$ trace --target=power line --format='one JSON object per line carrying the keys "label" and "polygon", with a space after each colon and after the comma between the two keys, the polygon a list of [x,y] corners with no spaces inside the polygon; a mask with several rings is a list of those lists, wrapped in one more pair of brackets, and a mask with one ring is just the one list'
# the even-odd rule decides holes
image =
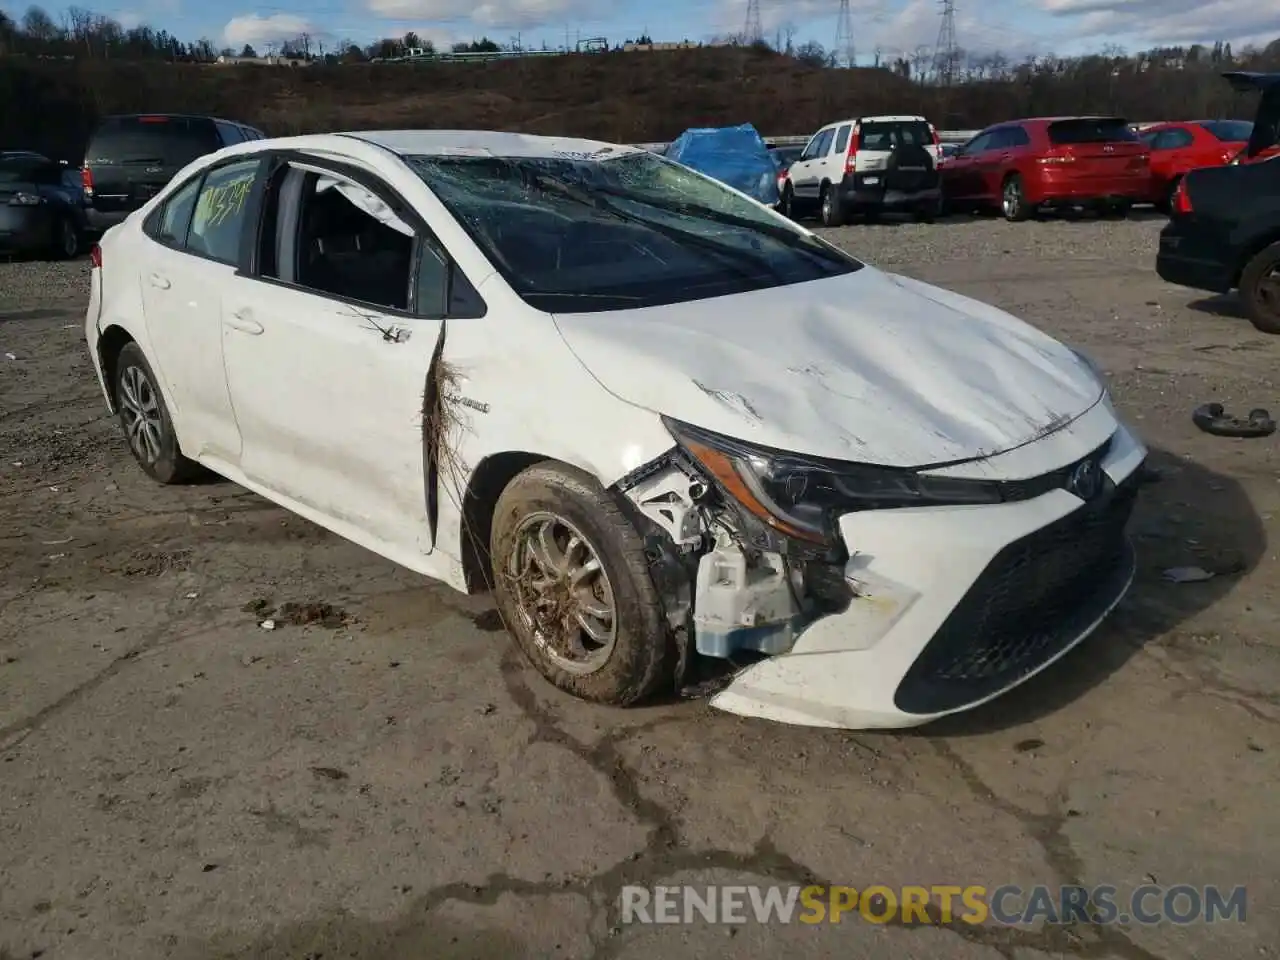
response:
{"label": "power line", "polygon": [[853,39],[850,6],[850,0],[840,0],[835,42],[833,48],[833,52],[838,61],[839,65],[851,68],[856,65],[856,53]]}
{"label": "power line", "polygon": [[955,27],[955,0],[940,0],[941,13],[942,18],[935,47],[933,62],[933,69],[936,80],[944,86],[950,86],[954,79],[959,56]]}
{"label": "power line", "polygon": [[763,41],[763,31],[760,8],[760,0],[748,0],[744,30],[744,40],[748,43],[758,43]]}

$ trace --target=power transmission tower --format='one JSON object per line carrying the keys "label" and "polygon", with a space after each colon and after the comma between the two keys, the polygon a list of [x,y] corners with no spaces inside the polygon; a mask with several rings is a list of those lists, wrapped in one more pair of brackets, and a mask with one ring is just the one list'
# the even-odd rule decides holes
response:
{"label": "power transmission tower", "polygon": [[763,42],[763,31],[760,8],[760,0],[748,0],[744,33],[744,41],[748,44],[755,44]]}
{"label": "power transmission tower", "polygon": [[851,17],[849,0],[840,0],[839,11],[833,53],[842,66],[851,68],[855,66],[856,54],[852,31]]}
{"label": "power transmission tower", "polygon": [[935,47],[933,69],[937,82],[944,86],[952,86],[959,56],[955,27],[955,0],[940,0],[942,19]]}

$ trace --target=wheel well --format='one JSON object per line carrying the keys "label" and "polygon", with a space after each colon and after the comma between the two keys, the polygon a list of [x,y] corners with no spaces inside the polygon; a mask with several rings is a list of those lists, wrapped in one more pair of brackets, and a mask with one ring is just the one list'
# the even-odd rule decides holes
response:
{"label": "wheel well", "polygon": [[534,464],[547,460],[544,456],[521,451],[512,451],[488,456],[478,464],[468,483],[462,506],[461,551],[465,581],[468,593],[480,592],[491,588],[491,560],[489,547],[493,516],[497,501],[505,488],[518,474]]}
{"label": "wheel well", "polygon": [[120,353],[127,344],[134,342],[133,338],[120,326],[111,325],[102,333],[98,342],[98,349],[108,393],[111,397],[112,404],[114,408],[114,387],[116,372],[116,366]]}
{"label": "wheel well", "polygon": [[1253,259],[1265,249],[1275,243],[1280,242],[1280,230],[1275,230],[1269,233],[1265,233],[1246,247],[1237,264],[1232,281],[1232,286],[1238,288],[1244,270]]}
{"label": "wheel well", "polygon": [[1010,180],[1017,179],[1021,179],[1020,173],[1016,170],[1009,170],[1004,176],[1001,181],[1002,189]]}

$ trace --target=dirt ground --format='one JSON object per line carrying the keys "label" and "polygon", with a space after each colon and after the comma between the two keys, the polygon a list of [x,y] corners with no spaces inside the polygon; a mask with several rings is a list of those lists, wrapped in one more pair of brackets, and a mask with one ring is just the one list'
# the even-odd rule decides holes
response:
{"label": "dirt ground", "polygon": [[[0,265],[0,957],[312,960],[519,957],[668,958],[878,957],[977,960],[1246,958],[1280,956],[1280,817],[1274,790],[1280,771],[1280,593],[1270,536],[1280,512],[1279,437],[1235,441],[1200,434],[1189,419],[1194,405],[1217,399],[1235,413],[1280,405],[1276,382],[1280,340],[1257,334],[1232,303],[1161,284],[1151,269],[1158,219],[1125,223],[974,221],[844,228],[834,238],[875,262],[991,301],[1092,352],[1109,374],[1118,404],[1148,441],[1160,479],[1147,487],[1132,529],[1140,549],[1140,577],[1128,601],[1096,636],[1044,675],[982,710],[911,733],[861,734],[790,728],[718,714],[696,700],[620,712],[579,704],[548,688],[516,654],[487,602],[433,586],[225,482],[160,489],[132,464],[93,380],[81,333],[83,265]],[[616,905],[622,884],[810,882],[837,884],[1208,884],[1248,886],[1247,922],[1123,927],[874,925],[621,926]],[[1207,583],[1165,583],[1162,570],[1190,564],[1216,573]],[[277,629],[258,626],[274,607]]]}

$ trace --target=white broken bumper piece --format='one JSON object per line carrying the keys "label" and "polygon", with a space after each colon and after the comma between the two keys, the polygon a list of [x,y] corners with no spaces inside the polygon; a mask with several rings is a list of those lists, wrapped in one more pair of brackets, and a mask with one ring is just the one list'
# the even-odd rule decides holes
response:
{"label": "white broken bumper piece", "polygon": [[[1125,596],[1134,575],[1134,554],[1124,529],[1133,505],[1145,449],[1122,425],[1113,436],[1101,466],[1113,483],[1087,503],[1061,487],[1026,500],[995,505],[940,506],[848,513],[839,528],[850,555],[843,575],[855,595],[845,611],[820,617],[797,628],[787,651],[744,667],[710,702],[718,710],[793,724],[854,729],[913,727],[990,701],[1050,666],[1088,636]],[[695,599],[695,623],[704,593],[700,586]]]}

